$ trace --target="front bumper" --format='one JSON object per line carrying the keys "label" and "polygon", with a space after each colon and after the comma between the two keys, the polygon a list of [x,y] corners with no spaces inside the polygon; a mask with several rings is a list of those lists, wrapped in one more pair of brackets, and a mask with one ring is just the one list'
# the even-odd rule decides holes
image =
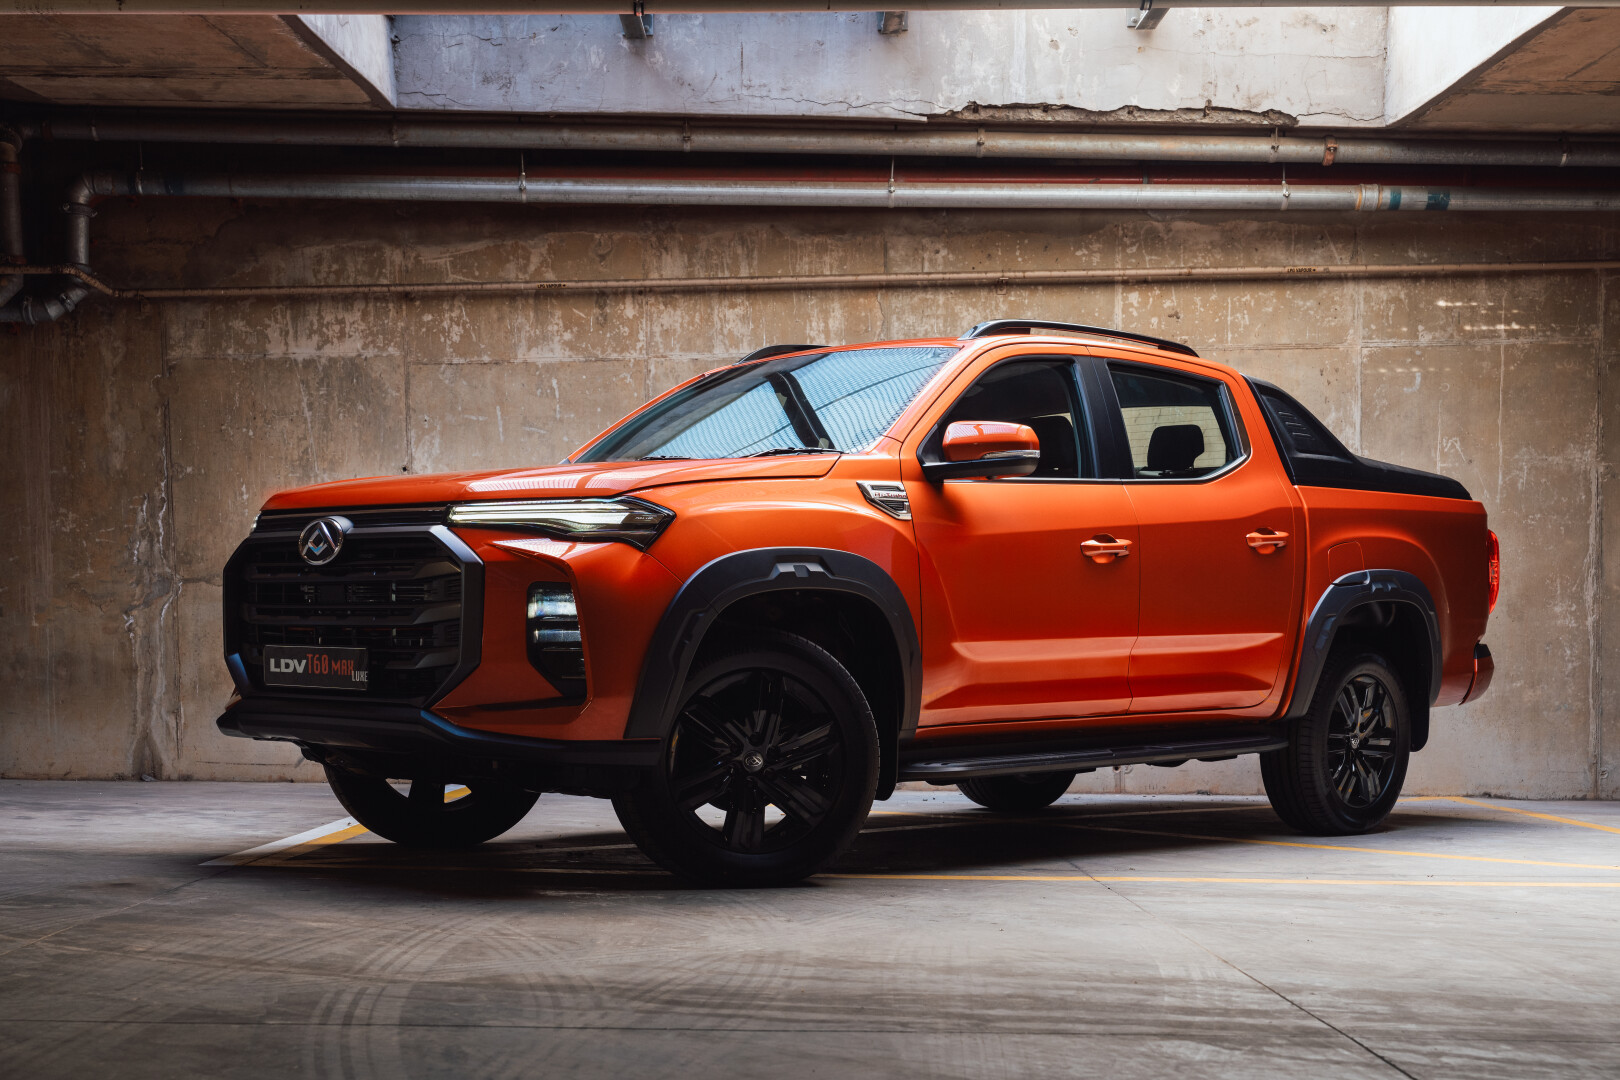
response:
{"label": "front bumper", "polygon": [[529,789],[592,795],[612,795],[633,787],[644,771],[658,762],[661,744],[657,739],[598,741],[576,741],[529,738],[461,728],[429,710],[406,705],[258,695],[234,701],[216,721],[220,731],[229,736],[296,743],[311,760],[402,779],[430,773],[452,779],[496,778],[521,784]]}

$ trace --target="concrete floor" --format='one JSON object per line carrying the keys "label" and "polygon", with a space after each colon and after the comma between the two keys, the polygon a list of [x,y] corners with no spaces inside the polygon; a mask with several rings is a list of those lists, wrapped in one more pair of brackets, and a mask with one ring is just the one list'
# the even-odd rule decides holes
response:
{"label": "concrete floor", "polygon": [[885,805],[835,873],[782,891],[718,892],[679,889],[628,845],[606,802],[546,796],[521,827],[483,850],[451,856],[412,854],[364,834],[239,865],[202,864],[342,817],[324,785],[5,782],[0,798],[0,1074],[13,1076],[614,1077],[1080,1076],[1139,1077],[1614,1077],[1620,1074],[1620,804],[1412,799],[1375,836],[1316,842],[1284,832],[1261,800],[1218,797],[1069,796],[1039,819],[997,819],[951,791],[902,793]]}

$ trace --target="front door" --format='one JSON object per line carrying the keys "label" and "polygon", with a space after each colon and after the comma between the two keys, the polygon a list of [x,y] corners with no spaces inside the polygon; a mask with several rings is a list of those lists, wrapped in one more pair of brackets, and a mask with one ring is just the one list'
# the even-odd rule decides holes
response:
{"label": "front door", "polygon": [[[1129,706],[1128,666],[1136,631],[1139,560],[1129,554],[1138,534],[1123,483],[1097,479],[1095,446],[1081,404],[1072,357],[1004,360],[984,369],[929,430],[936,434],[955,421],[1012,421],[1032,427],[1041,441],[1041,459],[1032,476],[908,483],[922,569],[923,726],[1088,716],[1124,712]],[[1126,553],[1088,555],[1088,540]]]}
{"label": "front door", "polygon": [[1296,561],[1303,539],[1281,467],[1251,455],[1232,394],[1222,380],[1167,366],[1111,361],[1106,366],[1128,452],[1126,489],[1140,528],[1141,609],[1139,631],[1130,662],[1131,712],[1164,712],[1248,708],[1260,705],[1273,692],[1292,646]]}

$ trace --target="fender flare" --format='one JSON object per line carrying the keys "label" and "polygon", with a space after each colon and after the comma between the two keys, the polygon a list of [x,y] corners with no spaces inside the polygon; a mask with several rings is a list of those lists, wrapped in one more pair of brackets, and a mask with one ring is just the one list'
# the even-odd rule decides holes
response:
{"label": "fender flare", "polygon": [[[703,638],[721,613],[737,601],[756,594],[774,591],[828,590],[854,594],[873,602],[885,615],[900,658],[903,692],[897,735],[902,737],[915,730],[920,710],[921,688],[921,651],[913,615],[903,593],[887,572],[870,560],[848,551],[820,548],[760,548],[727,554],[704,565],[684,583],[660,619],[649,644],[625,728],[625,739],[664,738],[673,725],[680,692]],[[895,768],[894,748],[885,746],[882,788]]]}
{"label": "fender flare", "polygon": [[[1349,613],[1367,604],[1381,602],[1403,603],[1416,608],[1424,619],[1430,648],[1428,697],[1421,711],[1426,718],[1427,708],[1438,699],[1442,674],[1442,650],[1438,616],[1431,593],[1418,577],[1408,572],[1390,569],[1372,569],[1345,574],[1338,578],[1325,590],[1312,611],[1302,643],[1298,679],[1284,719],[1293,720],[1302,717],[1309,707],[1338,630]],[[1427,736],[1426,721],[1422,730],[1414,730],[1413,749],[1420,749]]]}

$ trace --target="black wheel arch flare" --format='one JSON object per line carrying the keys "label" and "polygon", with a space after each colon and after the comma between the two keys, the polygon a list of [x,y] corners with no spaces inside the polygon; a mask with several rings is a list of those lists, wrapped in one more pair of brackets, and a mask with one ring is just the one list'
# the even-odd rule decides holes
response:
{"label": "black wheel arch flare", "polygon": [[913,614],[901,590],[888,573],[871,560],[852,552],[822,548],[756,548],[722,556],[703,566],[684,583],[658,623],[646,652],[625,730],[625,739],[665,738],[673,726],[680,703],[680,690],[705,638],[727,608],[745,598],[773,591],[827,590],[852,594],[872,602],[885,616],[899,656],[903,689],[900,713],[892,733],[881,729],[883,758],[878,789],[879,798],[892,791],[898,773],[897,741],[915,730],[921,708],[921,651]]}
{"label": "black wheel arch flare", "polygon": [[1298,675],[1284,720],[1298,720],[1308,710],[1329,655],[1341,630],[1356,610],[1375,603],[1401,604],[1416,610],[1422,619],[1428,638],[1427,697],[1414,702],[1411,749],[1420,751],[1428,737],[1428,708],[1438,699],[1442,675],[1442,645],[1437,610],[1430,590],[1415,574],[1393,569],[1372,569],[1343,574],[1325,589],[1311,613],[1301,646]]}

